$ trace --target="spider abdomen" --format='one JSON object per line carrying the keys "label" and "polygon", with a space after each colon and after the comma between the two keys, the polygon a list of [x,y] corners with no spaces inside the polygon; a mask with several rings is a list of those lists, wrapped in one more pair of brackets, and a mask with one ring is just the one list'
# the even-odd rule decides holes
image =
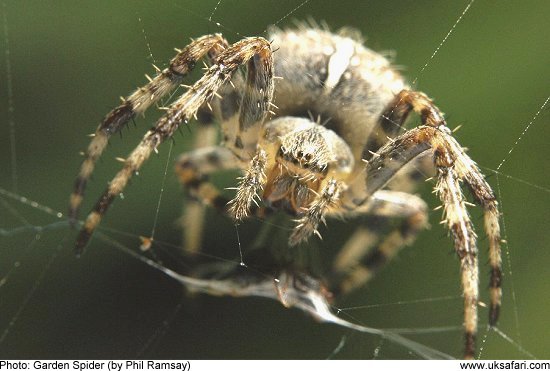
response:
{"label": "spider abdomen", "polygon": [[396,95],[406,86],[400,74],[396,72],[385,57],[365,47],[359,38],[348,36],[350,31],[334,34],[323,29],[301,28],[289,30],[272,30],[270,37],[273,42],[275,75],[282,77],[276,80],[274,100],[277,116],[301,116],[319,120],[345,140],[351,148],[357,163],[361,159],[362,151],[382,112]]}

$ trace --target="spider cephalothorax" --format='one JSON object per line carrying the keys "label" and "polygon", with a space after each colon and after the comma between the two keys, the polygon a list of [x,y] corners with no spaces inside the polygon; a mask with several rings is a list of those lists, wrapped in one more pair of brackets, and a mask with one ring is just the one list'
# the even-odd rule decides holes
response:
{"label": "spider cephalothorax", "polygon": [[[265,142],[271,148],[271,152],[276,151],[276,155],[271,154],[275,160],[271,169],[264,188],[263,199],[276,207],[281,207],[284,203],[286,211],[299,215],[305,212],[312,201],[314,196],[323,189],[327,182],[348,175],[353,168],[353,157],[346,143],[333,132],[306,119],[301,119],[288,120],[283,118],[269,122],[266,126],[264,134],[260,143]],[[286,134],[281,133],[279,126],[288,128]],[[290,128],[291,124],[295,128]]]}
{"label": "spider cephalothorax", "polygon": [[329,209],[335,207],[340,193],[345,187],[345,182],[353,170],[354,160],[348,145],[335,133],[307,119],[295,118],[274,119],[265,124],[258,141],[256,153],[248,172],[241,180],[235,199],[231,201],[229,212],[239,221],[248,215],[248,211],[259,191],[263,190],[262,199],[270,206],[284,209],[291,213],[302,217],[290,239],[290,244],[293,245],[305,240],[313,233],[318,233],[317,226]]}
{"label": "spider cephalothorax", "polygon": [[[465,357],[474,357],[477,327],[478,269],[476,238],[461,189],[463,182],[484,211],[485,228],[489,242],[491,274],[490,324],[496,324],[501,300],[501,275],[500,238],[497,203],[491,189],[477,167],[452,136],[443,115],[425,94],[409,90],[402,78],[384,57],[366,48],[355,33],[345,30],[337,34],[319,28],[302,25],[296,29],[286,30],[272,29],[269,36],[271,43],[260,37],[247,38],[230,45],[219,35],[202,36],[180,51],[167,68],[111,111],[100,125],[89,147],[72,195],[69,215],[75,220],[88,179],[110,136],[136,115],[179,86],[199,59],[205,58],[210,65],[202,77],[172,104],[131,154],[85,221],[77,241],[77,251],[82,251],[109,206],[152,152],[182,124],[198,118],[197,148],[180,156],[175,171],[191,197],[185,217],[185,246],[196,250],[200,244],[202,205],[210,205],[240,221],[252,214],[262,216],[266,208],[284,210],[298,218],[289,240],[290,245],[307,241],[325,219],[335,216],[353,217],[367,214],[383,218],[401,218],[401,224],[384,238],[366,224],[353,234],[339,252],[326,279],[332,293],[342,294],[364,284],[404,246],[411,243],[427,223],[426,205],[423,200],[409,192],[414,179],[436,175],[436,191],[444,207],[444,222],[449,229],[461,264],[461,277],[464,298]],[[242,169],[233,200],[228,201],[208,179],[208,174],[223,169]],[[403,125],[412,111],[420,116],[423,125],[404,131]],[[221,123],[222,145],[216,145],[214,121]],[[245,63],[248,71],[245,76],[234,72]],[[234,294],[247,292],[242,283]]]}

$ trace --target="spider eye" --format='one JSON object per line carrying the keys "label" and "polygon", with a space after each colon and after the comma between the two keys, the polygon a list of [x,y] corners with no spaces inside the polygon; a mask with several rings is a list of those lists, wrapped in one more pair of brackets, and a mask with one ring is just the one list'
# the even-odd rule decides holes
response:
{"label": "spider eye", "polygon": [[313,156],[312,154],[308,152],[298,151],[297,154],[297,158],[298,160],[302,160],[307,162],[311,162],[312,158],[313,160]]}

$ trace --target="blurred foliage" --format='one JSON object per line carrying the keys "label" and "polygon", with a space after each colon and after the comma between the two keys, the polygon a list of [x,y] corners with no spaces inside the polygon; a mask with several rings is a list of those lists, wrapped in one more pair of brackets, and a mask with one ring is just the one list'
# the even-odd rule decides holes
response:
{"label": "blurred foliage", "polygon": [[[539,358],[549,358],[547,303],[550,235],[545,234],[549,219],[548,109],[543,110],[524,136],[520,136],[548,96],[550,49],[548,38],[549,1],[537,0],[516,2],[477,0],[440,49],[439,45],[468,3],[464,1],[252,1],[174,1],[47,2],[35,1],[4,1],[10,38],[0,37],[0,128],[0,186],[63,212],[88,138],[105,113],[125,94],[144,82],[143,73],[154,73],[151,63],[164,67],[176,47],[182,48],[191,37],[220,31],[232,42],[244,36],[264,35],[267,25],[290,26],[294,19],[324,20],[333,30],[347,25],[361,30],[373,50],[395,50],[395,62],[411,82],[417,78],[416,88],[428,93],[446,113],[451,126],[463,125],[456,135],[498,189],[505,221],[504,301],[499,328]],[[82,259],[75,259],[71,248],[76,232],[64,227],[36,236],[30,232],[0,238],[0,275],[7,278],[0,288],[0,330],[5,336],[0,343],[0,355],[5,358],[240,358],[327,358],[345,335],[346,343],[336,358],[371,358],[378,346],[381,358],[410,358],[407,350],[368,336],[317,323],[301,313],[264,300],[188,297],[177,283],[96,239]],[[452,295],[456,299],[360,309],[349,312],[355,319],[375,328],[459,326],[462,320],[458,264],[445,230],[439,224],[440,210],[431,214],[432,230],[423,233],[415,245],[407,249],[366,288],[336,303],[342,307],[380,304]],[[137,249],[139,235],[148,235],[152,227],[170,144],[166,144],[147,165],[104,219],[105,232]],[[126,155],[159,114],[153,110],[123,133],[123,139],[114,138],[89,187],[84,210],[88,209],[119,166],[113,157]],[[171,157],[155,238],[177,245],[181,236],[176,222],[181,212],[181,191],[171,171]],[[213,256],[236,260],[238,255],[235,230],[230,221],[210,212],[204,250]],[[53,218],[17,201],[0,198],[0,228],[13,229],[29,223],[42,225],[54,222]],[[480,307],[480,343],[484,358],[526,358],[525,354],[492,331],[483,344],[487,311]],[[357,223],[330,222],[323,243],[314,242],[307,253],[322,261],[341,245]],[[9,41],[17,156],[17,189],[13,186],[9,134],[5,41]],[[411,335],[413,339],[458,357],[462,350],[462,333]],[[481,300],[487,301],[487,257],[480,212],[472,210],[480,237]],[[249,247],[263,224],[253,221],[239,227],[244,248]],[[190,147],[193,125],[176,136],[172,157]],[[437,206],[427,183],[422,192],[431,206]],[[228,187],[233,175],[218,180]],[[503,160],[499,179],[493,174]]]}

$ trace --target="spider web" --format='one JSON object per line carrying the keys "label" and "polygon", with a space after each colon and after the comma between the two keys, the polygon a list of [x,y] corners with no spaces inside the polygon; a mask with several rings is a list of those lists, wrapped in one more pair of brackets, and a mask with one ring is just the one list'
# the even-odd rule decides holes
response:
{"label": "spider web", "polygon": [[[176,254],[181,238],[177,223],[181,210],[181,191],[170,168],[177,154],[190,147],[194,133],[192,125],[151,159],[107,216],[97,236],[82,259],[75,259],[71,248],[75,236],[63,216],[80,159],[76,154],[87,145],[86,130],[90,131],[120,96],[144,82],[143,73],[153,73],[150,64],[170,60],[173,47],[185,46],[189,37],[220,31],[232,42],[246,35],[264,35],[267,25],[289,26],[294,18],[324,20],[334,29],[344,26],[358,27],[373,50],[395,49],[397,62],[417,89],[427,92],[447,114],[450,126],[464,125],[455,135],[485,172],[498,195],[503,214],[505,282],[502,316],[497,330],[486,331],[487,310],[480,306],[480,358],[549,358],[544,300],[548,287],[545,272],[550,260],[549,235],[544,233],[550,189],[546,146],[548,113],[548,43],[544,36],[549,7],[543,0],[499,5],[485,1],[448,2],[435,7],[432,2],[345,1],[332,5],[313,0],[234,2],[216,0],[201,2],[94,4],[85,9],[69,1],[55,9],[45,4],[2,3],[3,58],[0,86],[1,122],[0,217],[0,356],[10,358],[126,358],[140,357],[183,358],[414,358],[444,354],[459,357],[462,350],[462,308],[457,261],[437,210],[430,214],[431,230],[423,233],[412,247],[406,249],[365,288],[336,303],[335,317],[379,331],[387,336],[316,322],[299,310],[286,310],[277,302],[252,298],[238,299],[186,294],[177,278],[169,277],[169,269],[184,271],[189,263]],[[288,225],[279,220],[251,221],[236,228],[230,222],[209,211],[207,231],[201,260],[212,263],[247,262],[240,252],[270,240],[283,242]],[[114,138],[87,191],[86,211],[119,166],[112,158],[126,155],[159,114],[153,110],[135,121],[139,129],[123,131],[124,140]],[[334,222],[323,232],[324,242],[296,252],[297,259],[322,260],[342,245],[357,223]],[[481,263],[481,300],[487,303],[488,268]],[[154,236],[155,241],[151,250],[139,253],[140,236]],[[434,207],[438,205],[426,184],[421,195]],[[480,263],[486,261],[486,241],[480,237]],[[471,210],[480,236],[482,224],[479,210]],[[33,27],[20,15],[33,13]],[[232,175],[216,179],[225,185]]]}

